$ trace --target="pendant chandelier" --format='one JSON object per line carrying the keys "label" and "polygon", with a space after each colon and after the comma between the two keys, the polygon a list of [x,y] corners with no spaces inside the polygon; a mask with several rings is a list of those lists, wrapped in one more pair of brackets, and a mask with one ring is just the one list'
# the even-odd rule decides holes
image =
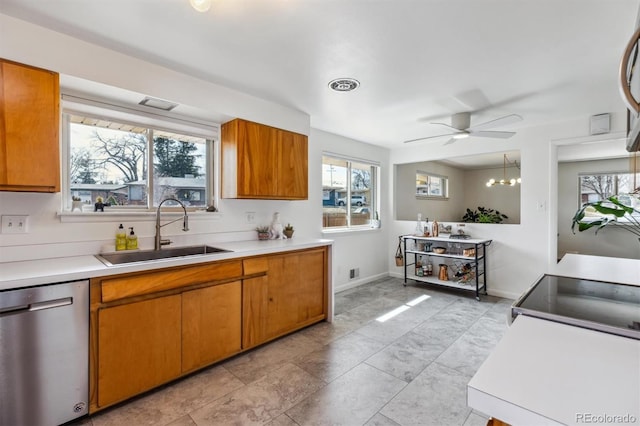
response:
{"label": "pendant chandelier", "polygon": [[506,175],[506,170],[507,164],[515,166],[520,171],[520,166],[517,161],[511,161],[507,159],[507,154],[503,154],[503,179],[497,180],[492,178],[487,181],[486,184],[487,187],[492,187],[496,185],[509,186],[514,186],[521,183],[521,177],[513,178],[507,180]]}
{"label": "pendant chandelier", "polygon": [[192,7],[199,12],[206,12],[210,9],[211,5],[211,0],[189,0]]}

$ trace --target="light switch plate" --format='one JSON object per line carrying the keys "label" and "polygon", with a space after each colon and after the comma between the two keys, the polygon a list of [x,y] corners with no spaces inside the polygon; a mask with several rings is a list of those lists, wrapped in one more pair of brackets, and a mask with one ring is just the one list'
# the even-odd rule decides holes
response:
{"label": "light switch plate", "polygon": [[3,215],[1,218],[1,232],[4,234],[11,234],[28,233],[28,215]]}

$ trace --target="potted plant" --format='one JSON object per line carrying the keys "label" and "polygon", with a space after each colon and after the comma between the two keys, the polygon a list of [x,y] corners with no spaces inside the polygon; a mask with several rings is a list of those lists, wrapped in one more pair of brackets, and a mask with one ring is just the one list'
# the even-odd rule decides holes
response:
{"label": "potted plant", "polygon": [[269,227],[267,226],[259,226],[255,228],[258,234],[258,239],[261,240],[268,240],[269,238]]}
{"label": "potted plant", "polygon": [[284,227],[283,232],[287,239],[291,239],[294,232],[294,230],[293,226],[289,223]]}
{"label": "potted plant", "polygon": [[80,197],[74,196],[72,198],[72,205],[71,210],[72,212],[76,210],[82,211],[82,202]]}
{"label": "potted plant", "polygon": [[496,210],[483,207],[479,206],[476,210],[473,211],[468,208],[467,207],[466,212],[462,218],[462,222],[473,223],[501,223],[503,219],[507,219],[509,217]]}
{"label": "potted plant", "polygon": [[[623,229],[633,234],[640,239],[640,222],[638,218],[640,215],[640,211],[634,208],[621,203],[617,196],[612,196],[604,200],[590,203],[586,203],[578,209],[573,218],[571,228],[574,233],[577,225],[579,233],[594,227],[596,235],[600,229],[609,226],[622,226]],[[624,223],[618,220],[624,218]],[[598,215],[594,215],[597,211]]]}

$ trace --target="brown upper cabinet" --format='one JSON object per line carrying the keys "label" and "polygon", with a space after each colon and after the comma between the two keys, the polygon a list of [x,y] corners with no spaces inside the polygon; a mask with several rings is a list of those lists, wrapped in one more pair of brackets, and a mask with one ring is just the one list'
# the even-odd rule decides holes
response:
{"label": "brown upper cabinet", "polygon": [[60,121],[59,110],[59,75],[54,72],[0,59],[0,191],[50,192],[60,192],[59,126]]}
{"label": "brown upper cabinet", "polygon": [[305,200],[308,199],[308,137],[304,135],[240,119],[235,119],[222,125],[221,133],[222,149],[222,198]]}

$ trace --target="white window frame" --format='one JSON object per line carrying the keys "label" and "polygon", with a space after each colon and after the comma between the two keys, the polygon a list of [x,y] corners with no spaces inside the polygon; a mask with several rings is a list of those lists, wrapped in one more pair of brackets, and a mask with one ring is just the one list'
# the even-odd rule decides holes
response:
{"label": "white window frame", "polygon": [[[120,208],[109,208],[98,216],[91,212],[82,213],[70,211],[71,207],[71,195],[69,178],[70,162],[70,121],[69,116],[73,114],[100,118],[129,124],[133,124],[153,129],[200,137],[206,140],[206,158],[205,162],[206,172],[206,205],[218,205],[219,197],[216,185],[219,163],[219,124],[169,113],[150,111],[125,106],[109,101],[70,94],[62,94],[61,163],[61,209],[58,214],[62,221],[86,221],[82,218],[90,217],[95,221],[111,221],[113,216],[149,216],[155,213],[156,209],[153,205],[153,197],[149,196],[147,206]],[[148,173],[152,173],[153,167],[153,150],[147,150],[152,159],[148,160]],[[147,178],[148,192],[152,195],[152,179]],[[204,207],[190,207],[191,211],[204,210]]]}
{"label": "white window frame", "polygon": [[[380,208],[380,179],[381,167],[379,162],[328,152],[322,152],[322,158],[327,157],[333,158],[347,162],[346,184],[346,198],[349,202],[345,202],[346,212],[346,226],[341,226],[323,227],[321,232],[326,233],[348,232],[369,230],[378,228],[378,226],[373,226],[372,223],[377,213],[378,217],[378,223],[381,223]],[[352,206],[351,199],[352,174],[351,170],[353,163],[368,165],[372,168],[371,178],[370,199],[368,200],[368,206],[371,210],[370,224],[356,225],[351,225],[352,210],[358,206]],[[323,166],[325,160],[321,160]]]}

